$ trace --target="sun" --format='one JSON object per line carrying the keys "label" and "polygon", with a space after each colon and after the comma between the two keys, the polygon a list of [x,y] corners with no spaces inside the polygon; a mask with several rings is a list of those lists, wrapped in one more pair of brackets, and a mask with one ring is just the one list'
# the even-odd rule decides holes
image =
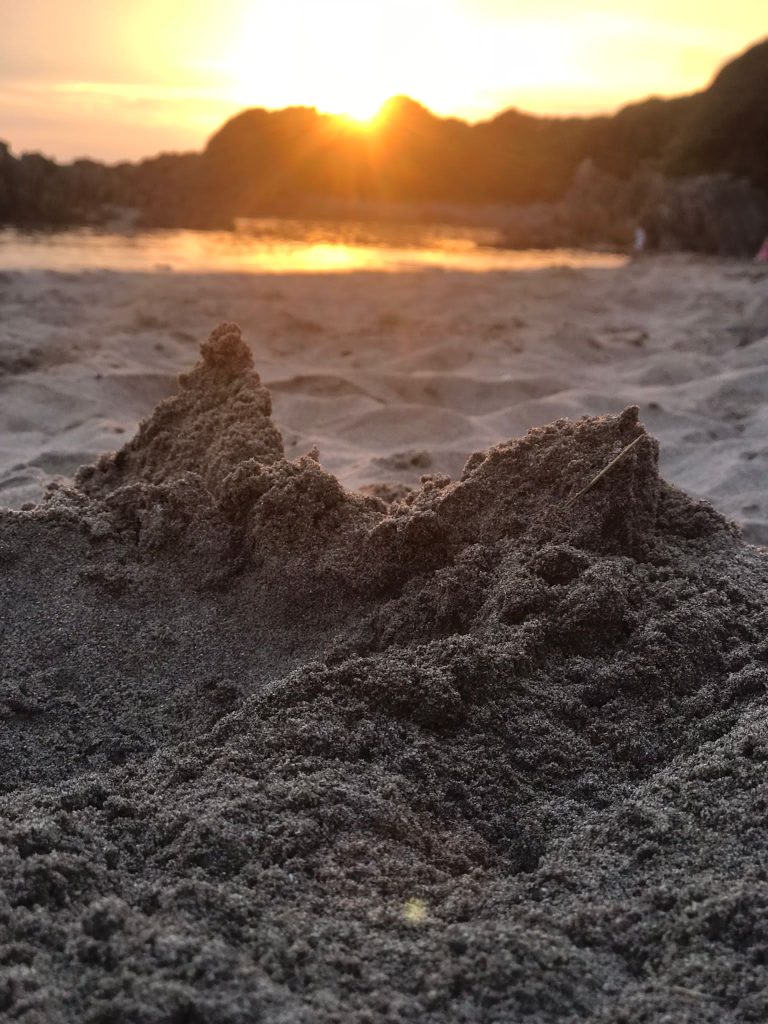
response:
{"label": "sun", "polygon": [[[253,5],[243,5],[241,21],[220,66],[230,83],[229,94],[234,103],[271,108],[290,106],[313,106],[320,112],[341,117],[362,130],[370,129],[387,98],[402,90],[392,71],[390,28],[382,6],[355,0],[325,0],[322,4],[284,0],[282,5],[263,9],[257,19]],[[267,37],[270,41],[269,48],[258,44]]]}
{"label": "sun", "polygon": [[341,110],[335,109],[327,111],[323,109],[323,112],[332,113],[339,122],[350,129],[361,132],[370,132],[376,129],[380,123],[382,109],[386,102],[377,98],[374,102],[357,102],[345,105],[345,109]]}
{"label": "sun", "polygon": [[334,112],[358,123],[362,126],[366,126],[375,120],[386,100],[385,96],[377,95],[373,98],[359,97],[352,97],[345,105],[343,110]]}

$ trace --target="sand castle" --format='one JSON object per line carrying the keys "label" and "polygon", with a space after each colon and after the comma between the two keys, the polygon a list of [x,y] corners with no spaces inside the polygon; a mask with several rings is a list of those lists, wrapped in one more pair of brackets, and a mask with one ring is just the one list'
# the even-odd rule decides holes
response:
{"label": "sand castle", "polygon": [[[766,1005],[764,827],[766,561],[724,517],[660,479],[656,446],[632,408],[617,416],[558,421],[470,458],[460,479],[426,476],[420,488],[391,503],[345,490],[311,455],[288,460],[240,331],[227,323],[202,346],[202,360],[120,451],[102,458],[29,512],[0,511],[0,601],[4,609],[0,824],[0,1010],[14,1020],[236,1021],[531,1020],[720,1020],[723,999],[736,1020],[760,1020]],[[631,444],[633,448],[585,492],[586,485]]]}

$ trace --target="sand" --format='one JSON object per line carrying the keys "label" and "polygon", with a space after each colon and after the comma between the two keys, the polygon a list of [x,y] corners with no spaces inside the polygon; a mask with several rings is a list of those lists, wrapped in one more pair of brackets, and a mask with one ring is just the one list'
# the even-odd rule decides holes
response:
{"label": "sand", "polygon": [[0,277],[0,502],[14,507],[39,499],[45,483],[120,445],[194,360],[198,344],[220,320],[240,323],[274,402],[275,421],[292,456],[319,447],[321,462],[347,486],[417,484],[426,471],[458,475],[469,454],[561,416],[608,413],[638,403],[645,423],[662,442],[662,470],[667,479],[713,502],[758,542],[768,541],[768,501],[764,490],[768,332],[768,271],[760,266],[680,256],[642,259],[623,268],[474,273],[444,272],[264,275],[7,272]]}
{"label": "sand", "polygon": [[[267,312],[250,348],[231,323],[217,329],[195,359],[190,319],[215,300],[196,282],[93,275],[62,282],[55,302],[47,276],[11,276],[5,291],[41,289],[35,322],[61,303],[61,335],[8,377],[7,447],[74,457],[122,427],[128,442],[57,485],[31,510],[0,512],[1,685],[0,696],[0,1014],[22,1022],[550,1022],[762,1021],[768,1012],[768,959],[765,801],[768,562],[718,510],[662,480],[651,417],[623,398],[663,387],[637,380],[665,364],[668,431],[734,429],[718,441],[697,434],[676,446],[734,473],[726,442],[746,448],[762,410],[732,397],[760,391],[759,348],[745,319],[765,282],[745,267],[675,261],[638,267],[671,308],[702,274],[731,301],[730,348],[698,319],[702,352],[684,352],[671,315],[602,305],[630,280],[561,271],[526,279],[445,278],[284,280],[294,319],[317,309],[319,330],[295,326],[279,340],[280,311]],[[477,433],[520,416],[543,424],[579,393],[616,409],[615,415],[557,420],[499,444],[477,444]],[[141,290],[149,317],[179,319],[138,329],[131,348],[103,341],[104,294],[121,292],[126,317]],[[486,319],[526,304],[556,310],[561,340],[529,348],[525,324],[492,331]],[[74,466],[62,460],[17,468],[16,497]],[[560,316],[569,307],[614,328],[595,346]],[[527,373],[492,373],[493,357],[516,333]],[[64,295],[82,299],[81,356],[71,359]],[[164,398],[135,435],[128,410],[143,386]],[[322,390],[344,359],[351,369],[336,377],[382,396]],[[396,316],[421,318],[421,332],[375,320],[400,295]],[[224,280],[234,305],[285,301],[244,296],[246,281]],[[259,380],[251,358],[270,338],[274,363]],[[395,502],[344,486],[351,480],[400,491]],[[317,354],[314,374],[296,372],[304,335]],[[351,357],[325,324],[346,318]],[[352,344],[355,317],[379,323],[375,331]],[[756,459],[751,462],[740,493],[759,493]],[[641,346],[623,334],[660,318]],[[74,407],[81,387],[80,422],[55,432]],[[185,375],[173,385],[172,365],[186,354]],[[710,367],[688,380],[674,365]],[[585,488],[621,452],[625,455],[593,486]],[[465,449],[479,452],[448,476]]]}

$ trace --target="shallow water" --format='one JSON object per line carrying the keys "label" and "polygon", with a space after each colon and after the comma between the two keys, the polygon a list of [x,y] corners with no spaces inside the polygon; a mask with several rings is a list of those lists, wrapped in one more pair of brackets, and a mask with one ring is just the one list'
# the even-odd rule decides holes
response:
{"label": "shallow water", "polygon": [[619,254],[564,250],[503,250],[494,247],[494,230],[439,226],[310,222],[271,219],[244,223],[233,231],[156,230],[120,233],[89,229],[76,229],[51,232],[25,232],[14,229],[0,229],[0,270],[39,270],[76,271],[102,269],[117,271],[332,273],[366,270],[395,272],[420,268],[439,268],[470,271],[539,269],[556,266],[609,268],[622,265],[627,258]]}

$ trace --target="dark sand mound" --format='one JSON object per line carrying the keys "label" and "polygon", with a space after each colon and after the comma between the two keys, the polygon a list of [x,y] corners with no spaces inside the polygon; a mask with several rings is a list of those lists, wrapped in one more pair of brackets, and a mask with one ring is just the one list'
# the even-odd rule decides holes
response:
{"label": "dark sand mound", "polygon": [[[630,408],[622,416],[557,422],[471,459],[458,482],[433,477],[394,504],[345,492],[311,455],[288,462],[240,332],[226,324],[203,347],[203,360],[123,450],[80,472],[74,488],[55,491],[33,512],[0,512],[0,589],[3,629],[0,715],[0,1017],[27,1022],[165,1022],[592,1021],[596,1022],[763,1021],[768,1013],[768,880],[765,867],[766,825],[768,564],[719,515],[658,479],[655,446]],[[633,449],[592,488],[568,501],[638,436]]]}

